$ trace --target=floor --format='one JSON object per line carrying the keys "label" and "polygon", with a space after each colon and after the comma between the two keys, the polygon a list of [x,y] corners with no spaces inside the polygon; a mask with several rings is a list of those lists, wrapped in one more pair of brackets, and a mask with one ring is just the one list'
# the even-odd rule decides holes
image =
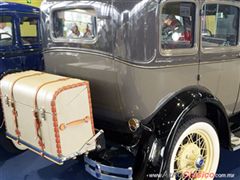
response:
{"label": "floor", "polygon": [[0,150],[0,180],[95,180],[85,172],[82,160],[75,160],[69,161],[62,166],[59,166],[41,157],[30,151],[27,151],[19,155],[12,157],[8,154]]}
{"label": "floor", "polygon": [[[59,166],[52,163],[29,151],[27,151],[19,155],[13,157],[1,150],[0,151],[0,180],[95,180],[84,171],[84,165],[82,159],[69,161],[62,166]],[[221,159],[219,168],[217,173],[234,173],[235,177],[229,179],[234,180],[240,180],[240,151],[234,152],[230,152],[221,148]],[[220,179],[226,179],[225,177]]]}

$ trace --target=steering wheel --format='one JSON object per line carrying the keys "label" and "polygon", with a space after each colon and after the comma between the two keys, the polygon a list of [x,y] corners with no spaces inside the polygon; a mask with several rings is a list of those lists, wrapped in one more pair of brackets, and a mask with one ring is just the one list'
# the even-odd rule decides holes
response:
{"label": "steering wheel", "polygon": [[[0,40],[3,39],[5,39],[10,38],[11,40],[12,36],[12,35],[6,32],[2,32],[1,34],[0,32]],[[3,35],[8,36],[10,36],[6,38],[2,38]]]}
{"label": "steering wheel", "polygon": [[208,29],[203,29],[202,32],[203,37],[204,36],[208,36],[212,37],[213,36],[212,32]]}

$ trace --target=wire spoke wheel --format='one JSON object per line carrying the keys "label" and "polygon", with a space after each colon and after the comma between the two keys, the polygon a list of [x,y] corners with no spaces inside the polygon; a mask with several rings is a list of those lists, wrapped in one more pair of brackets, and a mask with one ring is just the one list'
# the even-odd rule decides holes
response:
{"label": "wire spoke wheel", "polygon": [[203,180],[209,179],[213,179],[217,169],[219,160],[220,152],[219,141],[218,136],[213,125],[209,121],[204,118],[197,118],[187,122],[182,125],[178,134],[175,140],[175,145],[172,151],[170,165],[169,170],[171,179],[176,180],[186,180],[205,179]]}

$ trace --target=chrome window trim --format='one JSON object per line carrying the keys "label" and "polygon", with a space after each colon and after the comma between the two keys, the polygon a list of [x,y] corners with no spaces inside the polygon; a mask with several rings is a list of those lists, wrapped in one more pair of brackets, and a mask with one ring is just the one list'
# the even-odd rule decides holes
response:
{"label": "chrome window trim", "polygon": [[[238,9],[239,14],[239,18],[238,23],[239,21],[238,28],[238,32],[237,45],[233,46],[214,47],[208,47],[204,48],[202,45],[202,35],[201,37],[202,32],[200,30],[200,50],[202,54],[208,54],[223,53],[227,53],[232,51],[233,52],[239,51],[240,47],[240,39],[239,41],[240,35],[240,7],[236,2],[216,1],[209,0],[205,0],[203,4],[202,2],[201,9],[202,11],[204,6],[204,5],[213,4],[227,5],[237,7]],[[202,22],[200,19],[200,29],[202,29]]]}
{"label": "chrome window trim", "polygon": [[[159,4],[160,8],[160,12],[158,14],[158,22],[159,31],[158,29],[159,37],[159,47],[160,55],[163,56],[169,57],[174,56],[183,56],[192,55],[196,55],[198,54],[198,50],[199,38],[198,39],[199,32],[199,28],[196,28],[200,26],[199,23],[198,16],[200,11],[199,7],[199,3],[198,3],[194,0],[186,0],[182,1],[178,0],[167,0],[169,1],[164,0]],[[160,17],[162,14],[163,8],[166,4],[171,3],[175,3],[173,2],[178,3],[182,2],[189,3],[193,3],[195,6],[195,26],[194,24],[195,30],[194,39],[194,43],[192,48],[170,49],[163,49],[161,46],[161,33],[162,35],[161,21]]]}
{"label": "chrome window trim", "polygon": [[[78,5],[76,6],[71,6],[65,7],[67,6],[54,7],[51,9],[50,16],[50,25],[49,23],[50,31],[50,37],[54,43],[71,43],[82,44],[91,45],[96,43],[98,39],[97,26],[97,12],[94,6],[88,5]],[[56,11],[63,10],[69,10],[71,9],[92,9],[94,10],[96,14],[95,16],[96,20],[94,24],[95,32],[96,30],[96,35],[92,40],[82,39],[60,38],[56,38],[54,35],[53,17],[53,15]]]}

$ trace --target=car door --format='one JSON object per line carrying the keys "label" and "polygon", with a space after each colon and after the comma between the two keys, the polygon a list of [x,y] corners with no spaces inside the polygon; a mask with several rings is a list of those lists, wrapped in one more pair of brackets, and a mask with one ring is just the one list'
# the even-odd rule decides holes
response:
{"label": "car door", "polygon": [[201,32],[201,42],[200,65],[200,80],[199,84],[207,88],[222,102],[226,109],[228,114],[232,114],[235,108],[238,91],[239,83],[240,69],[239,46],[239,37],[238,33],[239,27],[239,8],[237,4],[232,1],[221,1],[221,3],[218,1],[206,0],[202,7],[201,19],[202,23]]}
{"label": "car door", "polygon": [[17,27],[16,17],[14,13],[10,12],[0,12],[0,21],[1,25],[0,32],[0,74],[1,74],[6,71],[17,69],[21,69],[22,67],[22,60],[20,56],[18,55],[19,53],[19,43],[17,33],[16,31]]}
{"label": "car door", "polygon": [[39,25],[40,22],[39,15],[35,14],[26,14],[23,13],[19,14],[19,34],[20,40],[21,54],[18,54],[21,56],[23,65],[23,70],[33,69],[36,70],[42,70],[43,68],[43,64],[41,48]]}

